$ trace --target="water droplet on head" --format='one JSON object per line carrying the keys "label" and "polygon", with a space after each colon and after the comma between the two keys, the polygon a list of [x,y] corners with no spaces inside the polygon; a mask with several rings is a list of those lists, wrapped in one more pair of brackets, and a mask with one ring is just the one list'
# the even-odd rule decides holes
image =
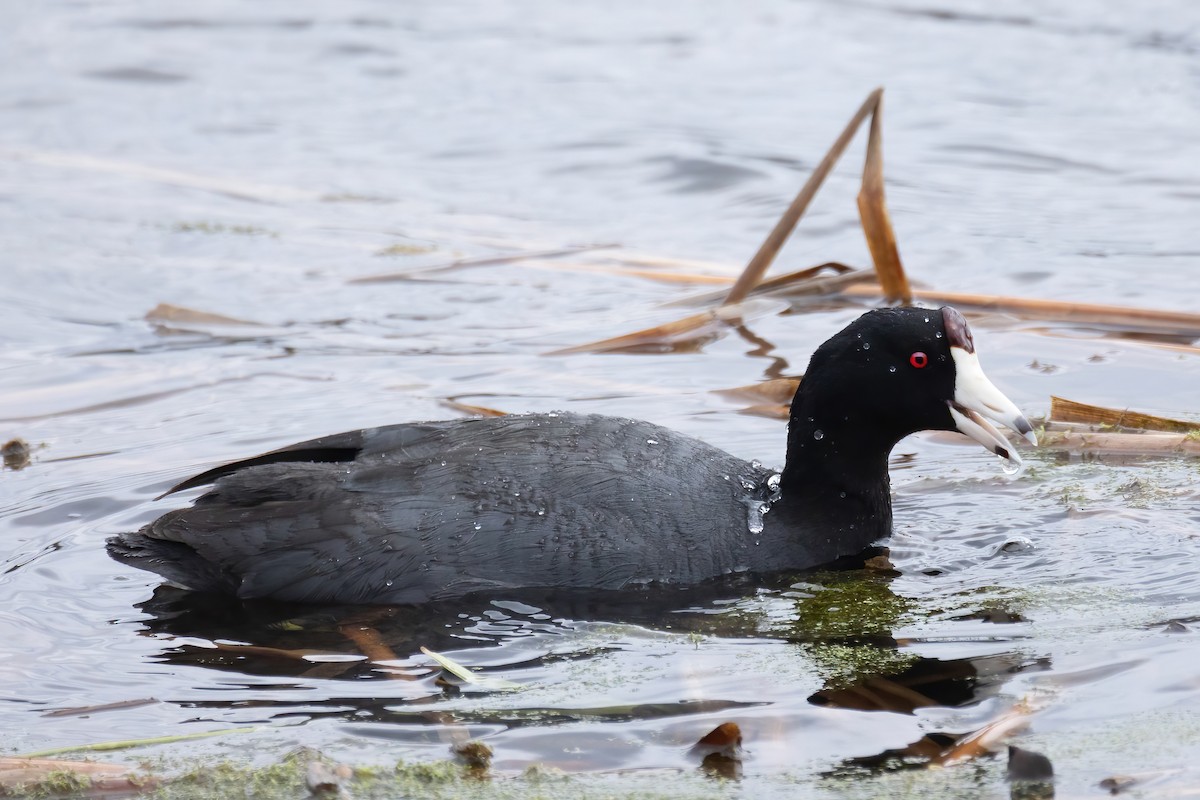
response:
{"label": "water droplet on head", "polygon": [[935,338],[939,339],[943,338],[943,334],[940,332],[936,332],[935,334]]}
{"label": "water droplet on head", "polygon": [[924,320],[925,323],[927,323],[930,321],[928,317],[925,317]]}
{"label": "water droplet on head", "polygon": [[814,431],[813,436],[814,440],[821,440],[824,438],[824,434],[822,430],[818,429]]}
{"label": "water droplet on head", "polygon": [[847,496],[847,492],[843,491],[839,493],[839,497],[843,499]]}
{"label": "water droplet on head", "polygon": [[891,373],[895,373],[898,369],[893,365],[894,366],[889,366],[889,372]]}
{"label": "water droplet on head", "polygon": [[475,522],[473,526],[474,530],[478,531],[482,529],[482,527],[481,523],[477,522]]}
{"label": "water droplet on head", "polygon": [[652,445],[657,445],[659,442],[655,439],[651,438],[646,440],[647,444]]}
{"label": "water droplet on head", "polygon": [[869,342],[864,342],[862,346],[863,351],[864,350],[869,350],[871,346]]}

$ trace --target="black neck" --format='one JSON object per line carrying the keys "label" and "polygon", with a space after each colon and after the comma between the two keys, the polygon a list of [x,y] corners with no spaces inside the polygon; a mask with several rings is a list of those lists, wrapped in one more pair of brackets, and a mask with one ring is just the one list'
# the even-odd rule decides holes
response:
{"label": "black neck", "polygon": [[793,403],[789,426],[786,465],[781,476],[780,497],[768,515],[768,524],[782,530],[799,529],[797,545],[815,552],[810,556],[823,561],[857,553],[890,534],[892,521],[888,459],[890,451],[899,438],[881,437],[878,429],[852,417],[845,420],[845,409],[826,403],[816,403],[802,388]]}

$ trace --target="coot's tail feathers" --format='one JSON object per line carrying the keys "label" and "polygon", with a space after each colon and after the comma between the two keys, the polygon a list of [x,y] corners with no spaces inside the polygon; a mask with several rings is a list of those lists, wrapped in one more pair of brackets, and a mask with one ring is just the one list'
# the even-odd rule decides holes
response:
{"label": "coot's tail feathers", "polygon": [[336,463],[353,461],[362,450],[365,431],[360,430],[313,439],[247,459],[218,466],[194,476],[172,487],[154,499],[160,499],[177,492],[213,483],[220,478],[248,467],[273,464],[302,462],[315,463]]}
{"label": "coot's tail feathers", "polygon": [[190,547],[182,543],[153,538],[139,531],[119,534],[106,540],[107,550],[112,558],[138,568],[158,573],[176,585],[201,593],[236,594],[238,583],[213,563],[203,558]]}

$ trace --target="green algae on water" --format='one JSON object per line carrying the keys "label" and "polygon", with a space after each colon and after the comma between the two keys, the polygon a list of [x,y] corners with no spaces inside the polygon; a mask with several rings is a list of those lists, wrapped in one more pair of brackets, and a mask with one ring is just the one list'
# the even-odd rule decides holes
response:
{"label": "green algae on water", "polygon": [[819,573],[811,576],[809,583],[796,585],[804,592],[788,595],[795,598],[799,618],[795,625],[795,633],[805,639],[849,639],[873,636],[891,636],[893,630],[903,622],[912,609],[912,601],[896,594],[890,586],[890,578],[861,570],[841,573]]}

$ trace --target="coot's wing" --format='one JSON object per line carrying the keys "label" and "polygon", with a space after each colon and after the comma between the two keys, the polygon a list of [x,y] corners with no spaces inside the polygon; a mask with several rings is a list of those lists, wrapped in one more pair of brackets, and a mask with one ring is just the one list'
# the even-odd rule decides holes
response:
{"label": "coot's wing", "polygon": [[117,556],[157,571],[189,588],[295,601],[347,603],[418,603],[483,591],[526,586],[620,588],[646,567],[645,542],[627,542],[635,511],[615,502],[592,504],[621,478],[604,469],[558,471],[564,497],[541,489],[537,478],[475,485],[460,480],[459,464],[451,456],[446,462],[361,465],[291,463],[250,466],[223,477],[191,507],[170,512],[109,549]]}
{"label": "coot's wing", "polygon": [[310,462],[327,463],[353,461],[362,448],[364,430],[357,430],[309,440],[247,459],[229,463],[210,469],[177,484],[154,499],[159,499],[174,493],[209,484],[222,477],[251,466],[293,462]]}
{"label": "coot's wing", "polygon": [[405,449],[424,440],[426,444],[432,444],[428,434],[443,431],[447,423],[415,423],[357,430],[320,437],[295,444],[253,457],[221,465],[205,471],[175,485],[156,499],[181,491],[213,483],[218,479],[249,467],[285,463],[339,463],[352,462],[362,453],[378,453],[397,448]]}

